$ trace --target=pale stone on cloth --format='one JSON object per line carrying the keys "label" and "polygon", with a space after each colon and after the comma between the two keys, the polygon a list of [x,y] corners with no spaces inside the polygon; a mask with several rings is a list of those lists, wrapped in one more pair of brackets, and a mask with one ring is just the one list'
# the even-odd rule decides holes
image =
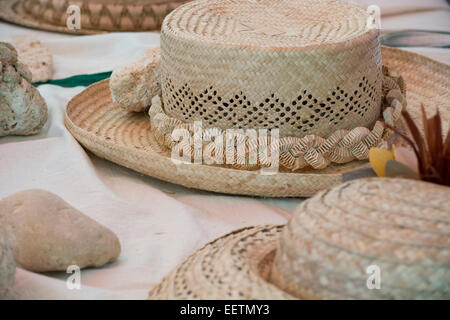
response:
{"label": "pale stone on cloth", "polygon": [[33,82],[45,82],[52,78],[53,68],[53,58],[47,47],[38,40],[26,35],[20,35],[13,37],[12,42],[18,53],[18,57],[19,61],[27,66],[31,72]]}
{"label": "pale stone on cloth", "polygon": [[160,57],[159,48],[155,48],[146,51],[141,58],[132,64],[113,71],[110,80],[110,87],[113,103],[117,106],[129,111],[133,111],[138,112],[143,111],[151,105],[151,101],[154,96],[160,94],[160,84],[159,69]]}
{"label": "pale stone on cloth", "polygon": [[16,262],[24,268],[35,272],[58,271],[65,271],[69,265],[76,265],[82,268],[91,266],[98,267],[115,260],[119,256],[121,249],[120,242],[114,233],[102,225],[78,211],[56,195],[43,190],[27,190],[12,195],[0,201],[0,222],[13,237],[12,245]]}
{"label": "pale stone on cloth", "polygon": [[9,243],[9,238],[4,229],[2,229],[0,223],[0,299],[8,298],[11,293],[11,289],[14,283],[15,271],[16,266],[14,260],[13,253]]}
{"label": "pale stone on cloth", "polygon": [[37,89],[31,85],[31,74],[25,65],[19,62],[17,57],[17,53],[13,46],[7,43],[0,42],[0,136],[15,135],[30,135],[38,133],[47,121],[48,112],[46,103],[39,93]]}

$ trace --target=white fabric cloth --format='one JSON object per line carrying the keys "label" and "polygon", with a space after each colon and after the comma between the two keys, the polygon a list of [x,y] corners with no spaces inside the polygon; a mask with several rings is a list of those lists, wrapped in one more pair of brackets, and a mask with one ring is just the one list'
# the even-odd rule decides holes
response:
{"label": "white fabric cloth", "polygon": [[[63,120],[66,103],[85,88],[63,88],[51,85],[38,87],[50,110],[50,118],[43,131],[39,135],[28,137],[0,137],[0,199],[23,189],[40,188],[57,194],[79,210],[108,227],[116,233],[122,243],[122,253],[117,261],[101,268],[83,270],[81,274],[81,290],[68,290],[65,281],[69,275],[65,273],[37,274],[18,268],[14,287],[18,299],[145,299],[150,289],[181,261],[206,243],[226,233],[249,225],[274,224],[285,223],[301,199],[267,199],[222,195],[188,189],[153,179],[98,158],[85,151],[64,127]],[[108,71],[136,60],[146,49],[159,46],[159,35],[155,33],[127,33],[86,36],[74,36],[27,29],[1,22],[0,27],[0,41],[9,41],[15,34],[28,34],[37,38],[47,45],[54,56],[54,79],[80,74]],[[387,16],[382,22],[382,27],[391,30],[408,29],[426,29],[450,31],[450,12],[445,0],[404,0],[400,1],[380,0],[360,0],[359,2],[379,5]],[[450,64],[450,50],[415,48],[412,50]]]}

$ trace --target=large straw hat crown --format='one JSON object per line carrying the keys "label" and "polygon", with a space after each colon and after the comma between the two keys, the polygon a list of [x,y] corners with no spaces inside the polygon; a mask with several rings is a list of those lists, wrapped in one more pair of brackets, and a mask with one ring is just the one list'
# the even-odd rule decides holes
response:
{"label": "large straw hat crown", "polygon": [[[347,298],[368,299],[450,299],[450,188],[424,182],[400,179],[384,179],[376,178],[349,182],[328,191],[323,191],[300,206],[282,233],[279,243],[272,272],[272,282],[287,292],[299,298],[314,299],[343,299]],[[379,271],[380,289],[368,289],[367,282],[371,274],[375,275]]]}
{"label": "large straw hat crown", "polygon": [[279,128],[282,136],[328,135],[338,129],[350,129],[360,126],[371,127],[380,116],[382,78],[380,44],[377,30],[368,26],[369,15],[363,8],[337,0],[214,0],[210,1],[200,0],[183,5],[169,15],[164,21],[161,32],[161,78],[164,109],[168,116],[184,121],[202,120],[204,126],[224,129],[233,128],[257,128],[266,129]]}

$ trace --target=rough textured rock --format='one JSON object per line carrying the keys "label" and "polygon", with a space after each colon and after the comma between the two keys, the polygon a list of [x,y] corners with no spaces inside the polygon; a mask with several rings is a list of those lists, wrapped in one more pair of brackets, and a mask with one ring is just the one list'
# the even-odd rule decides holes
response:
{"label": "rough textured rock", "polygon": [[13,46],[7,43],[0,42],[0,136],[13,135],[29,135],[34,134],[40,131],[47,120],[48,115],[47,106],[37,89],[31,85],[31,74],[27,67],[18,61],[17,53]]}
{"label": "rough textured rock", "polygon": [[102,225],[72,207],[62,199],[55,195],[43,190],[27,190],[12,195],[0,201],[0,224],[11,234],[15,260],[17,264],[26,269],[37,272],[56,271],[65,271],[69,265],[76,265],[82,268],[90,266],[101,266],[116,259],[120,255],[121,247],[119,241],[114,233]]}
{"label": "rough textured rock", "polygon": [[151,101],[154,96],[160,93],[160,84],[159,71],[160,55],[159,48],[147,50],[142,57],[132,64],[114,71],[111,76],[110,81],[110,87],[113,103],[117,106],[129,111],[133,111],[138,112],[143,111],[151,105]]}
{"label": "rough textured rock", "polygon": [[22,64],[26,65],[31,72],[33,82],[43,82],[51,79],[53,71],[53,58],[47,47],[38,40],[26,35],[21,35],[13,37],[12,42],[18,53],[18,59]]}
{"label": "rough textured rock", "polygon": [[15,271],[16,267],[15,264],[12,250],[10,246],[9,239],[4,229],[2,229],[0,224],[0,299],[4,299],[10,297],[12,287],[14,283]]}

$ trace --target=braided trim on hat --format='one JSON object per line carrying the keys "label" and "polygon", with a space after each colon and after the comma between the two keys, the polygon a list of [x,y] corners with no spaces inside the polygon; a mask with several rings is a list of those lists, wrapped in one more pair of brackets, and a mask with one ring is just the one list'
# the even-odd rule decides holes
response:
{"label": "braided trim on hat", "polygon": [[[189,144],[192,159],[203,159],[218,164],[226,164],[236,169],[255,169],[269,167],[271,163],[266,151],[262,153],[258,146],[268,146],[263,150],[279,150],[279,164],[282,168],[293,171],[305,168],[323,169],[333,163],[341,164],[356,160],[364,160],[368,159],[370,148],[385,145],[392,131],[385,127],[385,123],[395,126],[398,122],[402,111],[407,105],[405,97],[405,85],[402,77],[394,75],[383,65],[383,111],[379,119],[371,130],[365,127],[357,127],[351,130],[341,129],[334,132],[326,138],[315,135],[308,135],[301,138],[293,136],[278,138],[268,136],[252,137],[245,134],[237,133],[232,136],[233,141],[223,132],[216,128],[212,128],[204,130],[204,136],[202,148],[193,148],[193,139],[183,139],[181,143]],[[163,109],[160,97],[156,96],[152,101],[152,105],[149,111],[152,131],[157,142],[170,150],[179,143],[172,139],[173,130],[181,129],[192,138],[195,134],[194,123],[186,123],[180,120],[167,116]],[[234,161],[225,161],[226,148],[233,148]],[[240,142],[245,148],[245,157],[239,156],[238,147]],[[256,152],[258,156],[254,162],[249,161],[249,155]],[[216,159],[215,154],[223,155],[223,159]],[[212,137],[216,137],[213,143],[208,140]]]}

